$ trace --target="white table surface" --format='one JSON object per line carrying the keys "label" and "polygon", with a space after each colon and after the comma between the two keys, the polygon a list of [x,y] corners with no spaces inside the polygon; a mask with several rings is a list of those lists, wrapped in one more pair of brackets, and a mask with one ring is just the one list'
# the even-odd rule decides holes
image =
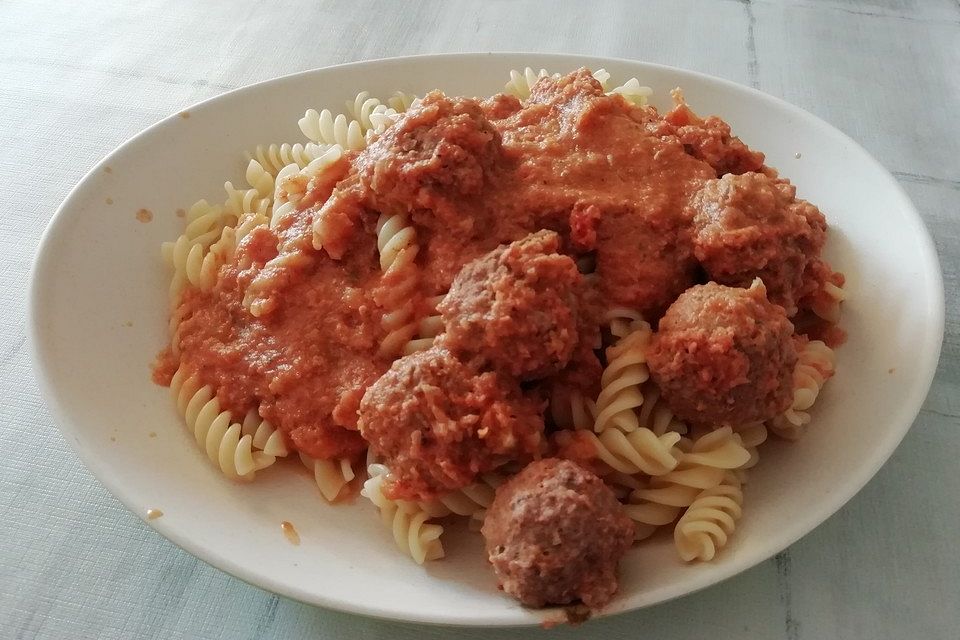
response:
{"label": "white table surface", "polygon": [[[640,2],[374,2],[122,0],[0,0],[0,638],[417,638],[544,637],[696,639],[960,638],[960,310],[955,296],[960,266],[960,4],[955,0],[787,0],[656,0]],[[99,485],[60,436],[39,396],[25,343],[26,282],[37,242],[47,221],[75,182],[103,155],[146,126],[201,99],[276,75],[361,59],[409,54],[480,50],[554,51],[626,57],[684,67],[746,83],[808,109],[857,139],[898,177],[918,206],[937,243],[947,288],[946,337],[937,379],[916,424],[888,464],[852,502],[811,534],[774,559],[711,589],[662,606],[590,624],[577,630],[457,630],[398,625],[317,609],[251,587],[198,561],[148,529]]]}

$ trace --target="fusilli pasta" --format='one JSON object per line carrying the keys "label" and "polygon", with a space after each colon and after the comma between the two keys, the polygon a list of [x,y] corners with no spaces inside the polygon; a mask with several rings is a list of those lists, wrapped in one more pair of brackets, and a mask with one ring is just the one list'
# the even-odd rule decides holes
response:
{"label": "fusilli pasta", "polygon": [[364,135],[371,131],[375,133],[381,133],[384,129],[395,121],[398,112],[387,104],[385,104],[375,97],[371,97],[369,92],[364,91],[358,94],[354,100],[346,103],[348,114],[360,124],[361,131]]}
{"label": "fusilli pasta", "polygon": [[741,483],[746,483],[746,476],[745,471],[754,467],[759,461],[759,446],[767,440],[768,436],[768,431],[766,426],[761,422],[757,422],[744,425],[738,426],[733,429],[737,437],[740,438],[741,443],[750,455],[750,459],[736,471]]}
{"label": "fusilli pasta", "polygon": [[310,108],[298,122],[300,129],[306,137],[316,144],[339,145],[344,149],[355,150],[361,150],[366,147],[366,141],[361,124],[357,120],[349,119],[343,114],[334,116],[330,110],[325,109],[320,112]]}
{"label": "fusilli pasta", "polygon": [[841,303],[846,299],[847,295],[844,289],[831,282],[827,281],[823,285],[818,295],[814,297],[811,309],[816,315],[825,320],[832,323],[838,323],[841,316]]}
{"label": "fusilli pasta", "polygon": [[377,225],[377,244],[380,255],[380,265],[384,273],[383,284],[375,300],[386,310],[381,323],[387,334],[381,344],[380,354],[387,356],[398,356],[418,331],[415,296],[419,281],[415,259],[418,252],[416,230],[405,215],[392,215],[382,214]]}
{"label": "fusilli pasta", "polygon": [[609,91],[609,81],[612,75],[604,68],[600,68],[593,72],[593,76],[600,84],[604,91]]}
{"label": "fusilli pasta", "polygon": [[313,474],[314,480],[322,496],[329,502],[334,502],[341,494],[344,488],[356,477],[351,462],[346,459],[326,460],[313,458],[301,452],[299,456],[301,461]]}
{"label": "fusilli pasta", "polygon": [[161,245],[162,257],[174,270],[169,293],[171,307],[175,307],[178,303],[183,290],[189,283],[186,269],[188,264],[196,271],[200,266],[207,251],[222,235],[224,229],[235,222],[235,214],[219,205],[211,205],[205,200],[201,200],[192,205],[186,215],[187,224],[183,234],[174,242],[166,242]]}
{"label": "fusilli pasta", "polygon": [[403,355],[408,355],[420,351],[428,349],[433,345],[435,338],[444,331],[444,324],[441,316],[437,313],[436,308],[445,296],[441,295],[430,298],[427,302],[429,313],[419,320],[415,337],[407,342],[404,346],[402,351]]}
{"label": "fusilli pasta", "polygon": [[650,87],[640,85],[639,81],[635,78],[631,78],[623,84],[609,91],[607,95],[617,94],[621,95],[629,102],[637,106],[644,106],[653,92]]}
{"label": "fusilli pasta", "polygon": [[187,426],[193,433],[198,444],[228,478],[242,480],[252,480],[256,472],[273,464],[278,456],[254,449],[254,438],[256,433],[244,433],[242,423],[232,423],[230,412],[223,411],[210,385],[202,386],[196,376],[187,376],[185,369],[181,366],[174,375],[170,387],[179,412],[183,416]]}
{"label": "fusilli pasta", "polygon": [[420,505],[411,502],[390,500],[383,494],[382,486],[387,470],[382,464],[372,464],[369,469],[369,477],[360,493],[376,505],[384,522],[392,531],[397,547],[415,560],[420,565],[426,561],[442,558],[444,554],[442,543],[440,539],[444,529],[441,525],[429,522],[431,518],[441,517],[449,512],[440,507],[433,513],[429,513]]}
{"label": "fusilli pasta", "polygon": [[716,486],[700,492],[674,527],[674,540],[676,548],[681,558],[686,561],[700,560],[709,561],[713,559],[718,551],[726,545],[742,514],[743,495],[739,480],[732,474],[727,474],[721,483]]}
{"label": "fusilli pasta", "polygon": [[657,437],[650,429],[639,428],[627,434],[617,429],[609,429],[597,435],[591,431],[585,431],[586,437],[595,447],[597,458],[614,470],[626,474],[643,473],[654,476],[662,475],[674,469],[678,465],[678,460],[672,449],[680,440],[680,434],[669,432]]}
{"label": "fusilli pasta", "polygon": [[[646,353],[652,333],[649,325],[642,320],[634,320],[626,328],[629,332],[606,350],[607,365],[602,374],[601,381],[601,390],[596,400],[597,414],[594,426],[595,431],[601,433],[613,427],[627,433],[635,430],[640,426],[635,410],[643,404],[644,400],[640,386],[649,379],[649,371],[646,365]],[[621,331],[619,324],[615,330]]]}
{"label": "fusilli pasta", "polygon": [[472,528],[479,528],[483,521],[487,510],[494,499],[496,489],[506,480],[497,474],[485,474],[477,482],[456,491],[448,493],[438,498],[433,506],[423,503],[419,506],[429,513],[437,513],[446,510],[453,514],[470,518]]}
{"label": "fusilli pasta", "polygon": [[407,111],[412,106],[417,103],[419,99],[415,96],[401,91],[396,91],[387,101],[388,105],[397,112],[400,113]]}
{"label": "fusilli pasta", "polygon": [[[529,98],[533,85],[541,78],[550,76],[555,78],[559,77],[559,74],[549,74],[545,69],[541,69],[536,73],[532,68],[526,67],[522,73],[515,70],[510,70],[510,79],[505,86],[505,93],[512,95],[522,100]],[[601,68],[592,73],[593,77],[600,83],[602,88],[607,91],[609,83],[610,75],[605,69]]]}
{"label": "fusilli pasta", "polygon": [[505,93],[512,95],[522,100],[529,98],[532,86],[541,78],[551,75],[543,68],[538,72],[533,71],[529,66],[521,73],[515,70],[510,70],[510,79],[505,85]]}
{"label": "fusilli pasta", "polygon": [[808,341],[801,349],[793,377],[794,392],[792,404],[786,412],[768,422],[769,429],[779,437],[789,440],[798,440],[805,432],[811,418],[808,412],[815,402],[825,382],[835,373],[835,359],[833,350],[821,341]]}
{"label": "fusilli pasta", "polygon": [[643,539],[650,536],[656,528],[673,522],[683,509],[693,503],[700,492],[717,486],[729,471],[743,467],[750,460],[750,455],[730,427],[724,427],[701,436],[695,441],[678,442],[680,450],[675,452],[679,462],[673,470],[651,479],[647,486],[632,493],[628,503],[624,508],[627,515],[635,521],[637,539]]}
{"label": "fusilli pasta", "polygon": [[275,178],[281,169],[291,164],[295,164],[301,169],[305,167],[312,161],[324,153],[328,149],[327,145],[319,145],[311,142],[305,145],[299,143],[293,144],[284,143],[282,144],[258,145],[252,153],[248,152],[247,156],[249,160],[256,160],[263,168]]}
{"label": "fusilli pasta", "polygon": [[234,255],[238,244],[252,228],[266,223],[267,219],[262,213],[245,214],[236,227],[224,226],[219,240],[211,245],[208,251],[203,252],[201,245],[191,244],[183,236],[175,243],[172,258],[176,274],[186,278],[186,283],[203,291],[209,291],[215,283],[220,267]]}

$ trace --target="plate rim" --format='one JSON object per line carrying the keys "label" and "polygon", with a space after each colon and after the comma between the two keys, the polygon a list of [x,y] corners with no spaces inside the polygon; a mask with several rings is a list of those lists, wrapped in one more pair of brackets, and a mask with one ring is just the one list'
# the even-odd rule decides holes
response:
{"label": "plate rim", "polygon": [[530,610],[519,607],[494,617],[463,613],[448,616],[412,611],[400,613],[362,602],[313,593],[278,581],[270,576],[247,570],[242,563],[194,543],[189,536],[178,530],[167,531],[157,520],[151,521],[134,506],[137,502],[110,473],[81,442],[79,430],[62,404],[51,382],[52,353],[43,344],[40,326],[44,302],[41,284],[53,276],[57,263],[47,250],[88,182],[116,156],[187,111],[204,108],[233,94],[323,73],[332,69],[354,68],[361,72],[366,67],[428,59],[447,60],[487,58],[492,65],[502,61],[505,71],[519,59],[529,63],[550,60],[567,64],[574,59],[580,64],[611,63],[645,67],[715,85],[737,92],[744,92],[840,138],[871,167],[884,175],[899,199],[898,208],[909,214],[918,226],[917,240],[923,245],[924,275],[930,277],[928,295],[933,315],[926,320],[932,330],[925,333],[914,354],[925,364],[925,375],[915,378],[898,419],[889,421],[898,428],[888,430],[869,465],[862,465],[820,508],[810,510],[794,524],[794,532],[741,564],[725,567],[681,589],[667,587],[655,601],[630,605],[597,615],[603,617],[628,613],[695,593],[755,567],[796,542],[839,511],[878,473],[911,428],[934,381],[942,347],[945,324],[945,290],[936,246],[922,216],[898,180],[875,157],[844,132],[819,117],[776,96],[733,81],[697,71],[635,59],[574,53],[505,51],[478,51],[387,57],[330,65],[278,76],[232,89],[189,105],[147,127],[108,152],[71,189],[45,227],[32,260],[28,282],[27,339],[35,380],[56,427],[80,458],[87,470],[122,504],[150,528],[197,559],[251,585],[311,605],[384,620],[446,626],[495,627],[517,627],[541,624],[554,610]]}

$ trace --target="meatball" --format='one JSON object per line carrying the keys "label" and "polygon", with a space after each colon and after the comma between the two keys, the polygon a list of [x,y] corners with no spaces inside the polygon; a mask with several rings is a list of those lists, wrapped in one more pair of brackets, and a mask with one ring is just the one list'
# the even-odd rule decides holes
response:
{"label": "meatball", "polygon": [[599,276],[601,293],[609,305],[638,309],[646,318],[658,318],[674,299],[695,282],[697,262],[693,255],[689,232],[676,217],[662,211],[656,215],[631,215],[617,214],[604,216],[599,227],[596,272]]}
{"label": "meatball", "polygon": [[826,225],[824,217],[816,207],[805,201],[796,199],[796,188],[785,181],[759,173],[747,173],[742,175],[729,175],[708,182],[691,200],[695,225],[694,253],[712,280],[728,285],[746,287],[756,277],[761,277],[768,288],[770,300],[784,307],[790,316],[794,315],[804,282],[804,272],[809,262],[818,256],[825,241]]}
{"label": "meatball", "polygon": [[626,516],[611,490],[598,477],[571,461],[551,458],[532,463],[498,489],[485,518],[482,530],[489,559],[504,591],[531,607],[567,604],[579,599],[589,607],[598,608],[607,604],[617,589],[616,569],[620,559],[631,545],[634,537],[634,523]]}
{"label": "meatball", "polygon": [[484,116],[480,104],[470,98],[448,97],[434,90],[413,106],[356,157],[353,163],[355,170],[338,184],[316,215],[314,246],[323,249],[332,257],[339,260],[346,252],[367,211],[372,210],[387,214],[403,214],[415,211],[429,211],[445,229],[454,234],[469,234],[475,222],[473,216],[464,214],[464,200],[481,195],[491,172],[502,156],[499,132]]}
{"label": "meatball", "polygon": [[661,320],[648,352],[648,360],[651,376],[660,389],[667,404],[680,418],[698,426],[713,427],[742,424],[769,419],[785,411],[792,400],[792,375],[797,356],[791,337],[794,329],[782,307],[768,302],[764,285],[758,280],[748,289],[729,287],[713,283],[691,287],[673,303]]}
{"label": "meatball", "polygon": [[392,499],[426,500],[470,484],[476,477],[514,459],[528,461],[538,454],[543,435],[542,403],[537,399],[523,397],[517,383],[494,372],[479,372],[459,360],[443,347],[436,347],[398,359],[387,372],[365,391],[359,410],[359,429],[374,453],[383,458],[391,473],[384,491]]}
{"label": "meatball", "polygon": [[559,254],[560,238],[555,232],[541,231],[499,248],[466,265],[455,279],[449,292],[438,307],[445,325],[443,344],[452,351],[483,366],[490,366],[506,374],[526,380],[541,378],[561,370],[569,361],[578,342],[578,310],[583,280],[572,258]]}
{"label": "meatball", "polygon": [[663,125],[656,132],[656,126],[651,128],[656,133],[672,133],[684,147],[687,153],[710,165],[719,177],[729,173],[738,174],[764,170],[764,154],[751,149],[732,133],[730,125],[717,116],[712,116],[702,119],[688,107],[679,89],[675,89],[671,94],[675,103],[674,109],[667,113],[662,120]]}

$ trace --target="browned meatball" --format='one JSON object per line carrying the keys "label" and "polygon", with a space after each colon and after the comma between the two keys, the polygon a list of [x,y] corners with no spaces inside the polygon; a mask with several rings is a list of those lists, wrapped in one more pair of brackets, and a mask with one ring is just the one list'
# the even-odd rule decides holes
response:
{"label": "browned meatball", "polygon": [[537,399],[523,397],[517,383],[492,372],[481,373],[462,363],[445,348],[435,346],[429,350],[401,358],[364,394],[359,411],[359,429],[375,454],[382,456],[392,475],[384,490],[389,498],[427,499],[469,485],[478,474],[490,471],[507,461],[518,458],[527,461],[538,453],[543,434],[542,403]]}
{"label": "browned meatball", "polygon": [[692,287],[678,298],[660,321],[658,333],[654,335],[648,355],[651,376],[661,389],[666,402],[679,417],[695,425],[711,427],[742,424],[769,419],[788,409],[792,396],[792,373],[797,357],[792,340],[793,327],[782,308],[767,301],[764,285],[758,279],[750,289],[729,287],[712,283]]}
{"label": "browned meatball", "polygon": [[603,216],[600,223],[596,271],[600,279],[600,290],[610,305],[637,309],[647,318],[658,318],[676,297],[695,282],[697,262],[693,255],[689,231],[676,216],[661,212],[644,216],[617,214]]}
{"label": "browned meatball", "polygon": [[501,158],[500,134],[484,116],[480,105],[473,99],[446,96],[434,90],[401,115],[395,125],[389,127],[353,160],[355,172],[339,183],[317,212],[314,246],[323,248],[330,256],[339,259],[346,253],[354,235],[363,225],[363,219],[369,209],[392,215],[427,210],[450,234],[470,234],[476,221],[474,215],[465,215],[464,207],[469,199],[480,195],[493,168]]}
{"label": "browned meatball", "polygon": [[770,300],[784,307],[791,317],[795,312],[803,283],[803,275],[808,262],[818,256],[825,240],[826,225],[824,217],[816,207],[806,201],[796,199],[795,187],[783,180],[773,178],[761,173],[747,173],[742,175],[729,174],[719,179],[710,181],[691,199],[695,224],[694,253],[712,280],[729,285],[745,287],[756,277],[762,278],[768,289]]}
{"label": "browned meatball", "polygon": [[480,366],[491,366],[507,374],[529,380],[543,377],[558,371],[568,363],[578,341],[578,308],[582,279],[573,260],[559,253],[560,239],[555,232],[541,231],[499,248],[466,265],[455,279],[449,292],[438,307],[445,325],[443,344],[461,357],[475,361]]}
{"label": "browned meatball", "polygon": [[531,607],[566,604],[578,600],[593,608],[603,607],[617,591],[616,569],[619,561],[634,540],[634,526],[611,491],[600,478],[571,461],[551,458],[532,463],[498,489],[482,527],[489,559],[504,591]]}
{"label": "browned meatball", "polygon": [[699,117],[687,105],[680,90],[676,88],[671,94],[675,103],[674,108],[663,117],[660,127],[655,124],[649,127],[654,133],[675,135],[688,153],[710,165],[718,177],[729,173],[738,174],[754,171],[761,171],[764,167],[764,154],[751,149],[732,133],[730,125],[717,116]]}

